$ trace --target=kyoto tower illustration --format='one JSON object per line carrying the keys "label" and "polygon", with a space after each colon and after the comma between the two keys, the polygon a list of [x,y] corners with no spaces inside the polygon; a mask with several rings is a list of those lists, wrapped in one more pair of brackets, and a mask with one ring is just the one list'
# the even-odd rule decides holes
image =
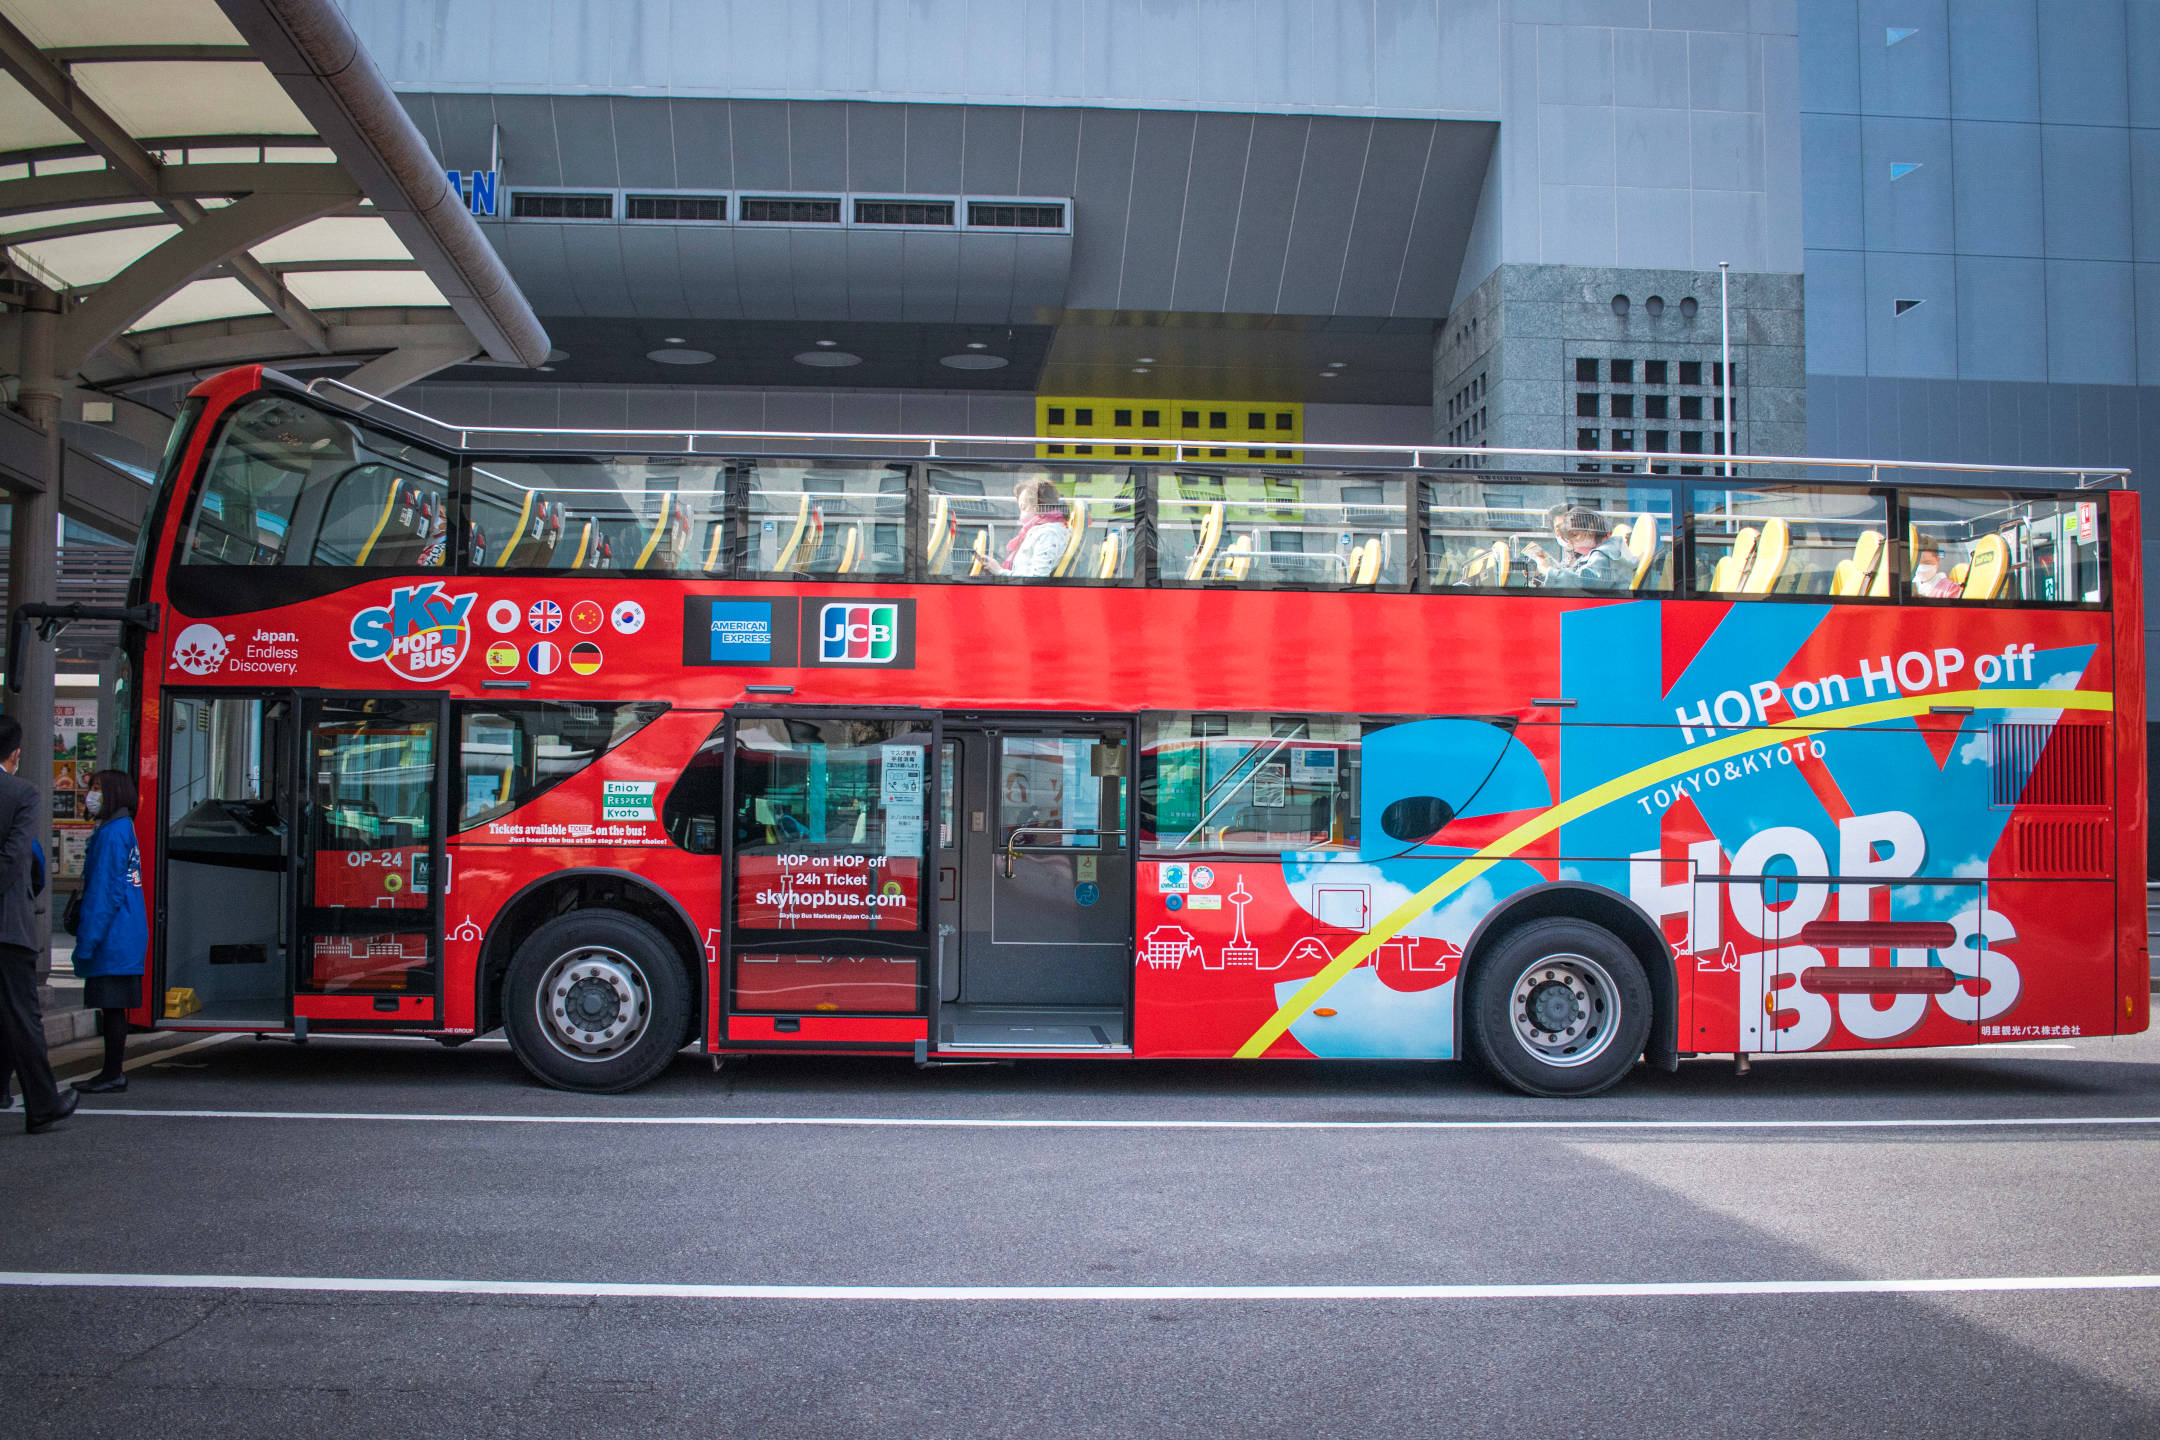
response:
{"label": "kyoto tower illustration", "polygon": [[1245,908],[1253,898],[1245,888],[1241,876],[1229,898],[1235,910],[1235,933],[1230,943],[1223,947],[1220,953],[1220,963],[1226,967],[1243,967],[1258,968],[1259,952],[1248,938],[1245,919]]}

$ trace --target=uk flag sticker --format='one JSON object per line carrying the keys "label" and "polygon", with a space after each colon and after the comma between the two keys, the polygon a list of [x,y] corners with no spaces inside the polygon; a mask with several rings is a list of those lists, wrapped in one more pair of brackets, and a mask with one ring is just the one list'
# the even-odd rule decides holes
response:
{"label": "uk flag sticker", "polygon": [[540,641],[530,646],[527,652],[527,663],[535,674],[544,676],[554,673],[560,668],[562,657],[559,647],[552,642]]}
{"label": "uk flag sticker", "polygon": [[551,600],[542,600],[534,603],[527,612],[527,620],[533,631],[542,634],[553,633],[562,624],[562,612],[560,606]]}

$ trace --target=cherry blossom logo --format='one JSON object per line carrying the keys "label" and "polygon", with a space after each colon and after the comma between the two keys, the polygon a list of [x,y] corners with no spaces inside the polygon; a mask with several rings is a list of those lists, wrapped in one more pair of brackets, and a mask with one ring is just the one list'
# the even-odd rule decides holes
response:
{"label": "cherry blossom logo", "polygon": [[197,623],[182,631],[174,642],[171,665],[191,676],[202,677],[214,674],[223,667],[227,659],[230,637],[223,634],[213,625]]}

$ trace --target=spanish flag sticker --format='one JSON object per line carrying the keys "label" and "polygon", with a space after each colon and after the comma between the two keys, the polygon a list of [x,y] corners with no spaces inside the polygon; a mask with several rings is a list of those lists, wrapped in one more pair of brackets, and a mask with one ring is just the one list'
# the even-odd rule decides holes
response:
{"label": "spanish flag sticker", "polygon": [[561,667],[561,651],[557,645],[548,641],[540,641],[530,646],[525,657],[534,674],[545,676],[553,673]]}
{"label": "spanish flag sticker", "polygon": [[568,653],[569,666],[579,675],[593,675],[601,668],[603,657],[600,647],[593,642],[585,641],[573,644]]}
{"label": "spanish flag sticker", "polygon": [[520,652],[516,644],[499,641],[488,645],[485,656],[486,662],[490,669],[499,674],[506,674],[515,670],[519,664]]}

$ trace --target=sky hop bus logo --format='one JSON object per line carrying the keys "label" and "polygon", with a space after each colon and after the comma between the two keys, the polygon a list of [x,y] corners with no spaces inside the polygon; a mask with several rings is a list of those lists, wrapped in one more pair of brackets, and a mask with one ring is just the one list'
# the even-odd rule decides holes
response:
{"label": "sky hop bus logo", "polygon": [[865,604],[840,602],[823,605],[820,620],[820,660],[827,663],[890,664],[898,653],[899,607],[893,604]]}
{"label": "sky hop bus logo", "polygon": [[388,605],[365,608],[354,615],[350,627],[350,651],[357,660],[382,662],[403,678],[418,681],[437,680],[453,672],[463,660],[470,635],[469,616],[478,596],[470,594],[454,597],[442,595],[443,582],[431,581],[420,585],[393,589]]}

